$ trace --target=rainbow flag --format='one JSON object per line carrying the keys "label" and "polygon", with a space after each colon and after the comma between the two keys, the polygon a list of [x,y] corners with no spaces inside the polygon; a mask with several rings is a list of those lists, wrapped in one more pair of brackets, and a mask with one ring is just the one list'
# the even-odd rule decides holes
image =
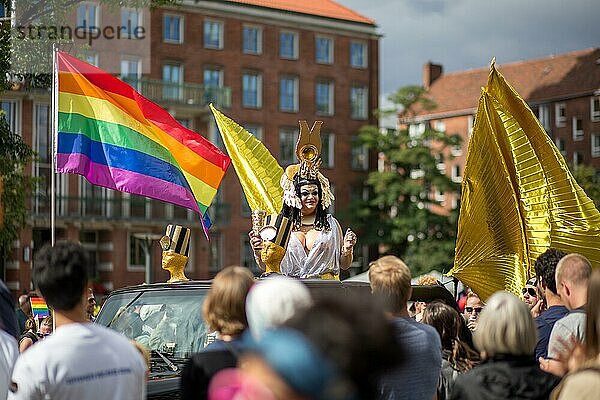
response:
{"label": "rainbow flag", "polygon": [[[57,172],[80,174],[93,184],[121,191],[145,196],[171,203],[193,210],[204,216],[214,197],[231,160],[216,147],[199,134],[182,126],[166,111],[144,97],[127,84],[100,69],[59,51],[57,55],[58,83],[58,128],[55,155]],[[205,222],[202,217],[202,223],[206,230]]]}
{"label": "rainbow flag", "polygon": [[47,305],[44,299],[39,297],[32,297],[31,299],[30,297],[31,307],[33,316],[39,318],[37,319],[42,319],[49,316],[49,310]]}

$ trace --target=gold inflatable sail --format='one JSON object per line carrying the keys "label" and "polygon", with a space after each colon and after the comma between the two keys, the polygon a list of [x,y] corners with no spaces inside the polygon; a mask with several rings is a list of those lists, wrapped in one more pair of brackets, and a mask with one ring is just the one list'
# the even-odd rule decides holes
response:
{"label": "gold inflatable sail", "polygon": [[210,107],[213,113],[227,151],[231,159],[251,210],[263,210],[270,214],[278,214],[282,208],[283,191],[280,185],[280,179],[283,174],[283,170],[276,160],[262,143],[237,123],[224,115],[211,104]]}
{"label": "gold inflatable sail", "polygon": [[525,102],[496,69],[493,61],[487,85],[482,91],[469,144],[466,165],[463,179],[458,234],[454,266],[448,275],[455,276],[485,299],[499,289],[519,294],[527,278],[533,274],[533,265],[538,256],[550,247],[585,255],[595,266],[600,265],[600,214],[572,176],[562,156]]}

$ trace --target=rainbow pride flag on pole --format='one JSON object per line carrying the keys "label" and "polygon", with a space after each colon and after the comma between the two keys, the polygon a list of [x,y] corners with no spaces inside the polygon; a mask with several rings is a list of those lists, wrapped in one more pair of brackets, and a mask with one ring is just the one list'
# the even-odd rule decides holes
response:
{"label": "rainbow pride flag on pole", "polygon": [[31,303],[32,315],[36,318],[41,319],[45,318],[49,316],[49,310],[47,305],[44,299],[39,297],[33,297],[29,299]]}
{"label": "rainbow pride flag on pole", "polygon": [[[231,160],[215,146],[200,135],[180,125],[167,111],[145,98],[130,86],[113,76],[63,52],[57,51],[58,93],[58,109],[55,153],[56,171],[63,173],[76,173],[85,177],[90,183],[116,190],[149,197],[178,205],[195,211],[204,216],[214,197]],[[201,220],[206,234],[205,219]]]}

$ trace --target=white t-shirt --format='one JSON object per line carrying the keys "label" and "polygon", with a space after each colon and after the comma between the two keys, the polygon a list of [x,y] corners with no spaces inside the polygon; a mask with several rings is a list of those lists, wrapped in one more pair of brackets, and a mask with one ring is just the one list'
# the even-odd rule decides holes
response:
{"label": "white t-shirt", "polygon": [[1,329],[0,330],[0,400],[6,399],[9,384],[14,364],[19,354],[18,345],[16,339]]}
{"label": "white t-shirt", "polygon": [[130,341],[124,336],[100,325],[89,323],[75,323],[58,327],[54,333],[43,340],[37,342],[19,357],[14,368],[8,399],[73,400],[89,399],[100,400],[126,399],[130,400],[145,399],[145,374],[146,366],[142,356]]}

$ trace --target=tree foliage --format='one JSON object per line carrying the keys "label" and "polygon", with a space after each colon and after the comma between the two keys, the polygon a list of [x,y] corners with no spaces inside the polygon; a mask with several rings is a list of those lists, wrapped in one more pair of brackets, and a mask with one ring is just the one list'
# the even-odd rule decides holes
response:
{"label": "tree foliage", "polygon": [[572,172],[574,177],[579,185],[581,186],[590,199],[592,199],[596,207],[596,208],[600,210],[600,176],[597,171],[593,166],[583,165],[578,165],[576,169],[575,167]]}
{"label": "tree foliage", "polygon": [[[441,171],[438,166],[443,149],[460,143],[459,135],[449,135],[426,126],[422,131],[409,133],[409,129],[391,130],[381,130],[373,126],[364,126],[359,133],[359,141],[384,159],[383,168],[369,174],[365,183],[369,193],[368,198],[352,201],[348,212],[360,235],[360,243],[380,248],[380,253],[397,255],[405,261],[415,275],[435,269],[447,271],[453,263],[457,224],[457,211],[447,215],[434,207],[440,203],[435,200],[435,191],[456,192],[461,188]],[[405,110],[405,116],[416,106],[431,110],[435,105],[424,97],[425,91],[420,87],[411,86],[400,89],[389,98],[400,109]]]}
{"label": "tree foliage", "polygon": [[33,151],[23,140],[21,136],[10,131],[9,126],[3,113],[0,111],[0,160],[0,174],[3,185],[1,203],[4,208],[4,219],[0,231],[0,258],[7,256],[13,242],[18,236],[20,230],[24,225],[28,215],[26,203],[34,182],[33,178],[24,174],[24,168],[32,160]]}

